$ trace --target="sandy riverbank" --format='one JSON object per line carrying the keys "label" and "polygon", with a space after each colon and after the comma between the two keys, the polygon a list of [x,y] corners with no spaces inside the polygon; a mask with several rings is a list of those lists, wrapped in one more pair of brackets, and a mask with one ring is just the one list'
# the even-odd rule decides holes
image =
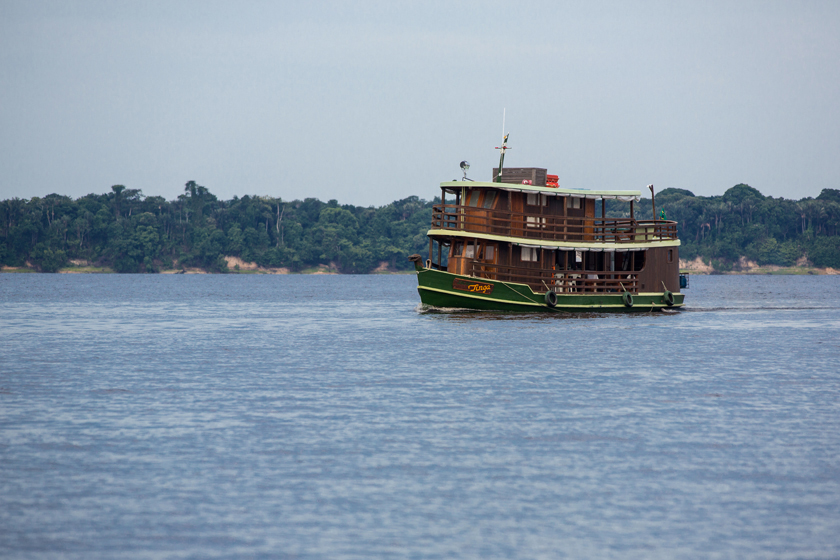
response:
{"label": "sandy riverbank", "polygon": [[802,258],[795,266],[787,267],[772,265],[765,265],[761,266],[754,262],[742,257],[733,265],[731,270],[716,270],[711,261],[706,263],[700,256],[691,261],[680,259],[680,271],[692,274],[742,274],[811,275],[835,275],[840,274],[840,270],[829,267],[823,268],[815,267]]}

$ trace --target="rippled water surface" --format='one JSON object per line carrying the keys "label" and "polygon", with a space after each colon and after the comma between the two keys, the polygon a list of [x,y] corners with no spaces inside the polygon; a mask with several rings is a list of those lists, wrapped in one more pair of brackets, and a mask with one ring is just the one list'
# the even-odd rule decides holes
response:
{"label": "rippled water surface", "polygon": [[668,314],[549,316],[421,311],[414,276],[161,276],[0,274],[0,556],[7,558],[745,558],[840,558],[840,277],[692,277],[686,312]]}

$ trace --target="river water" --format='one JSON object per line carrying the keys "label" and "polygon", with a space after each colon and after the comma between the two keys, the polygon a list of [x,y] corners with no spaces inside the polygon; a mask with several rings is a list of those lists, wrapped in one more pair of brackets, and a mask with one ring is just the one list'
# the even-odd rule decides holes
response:
{"label": "river water", "polygon": [[840,558],[840,276],[692,276],[685,312],[667,314],[548,316],[422,311],[414,276],[96,275],[0,274],[0,558]]}

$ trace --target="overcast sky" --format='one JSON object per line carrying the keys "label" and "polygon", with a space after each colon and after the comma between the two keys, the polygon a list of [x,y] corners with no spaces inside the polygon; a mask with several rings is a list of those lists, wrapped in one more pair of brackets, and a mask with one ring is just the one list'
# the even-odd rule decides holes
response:
{"label": "overcast sky", "polygon": [[511,2],[346,2],[77,1],[0,0],[0,198],[30,198],[55,192],[76,197],[120,184],[172,199],[193,179],[221,198],[253,194],[293,198],[315,197],[360,205],[381,205],[413,194],[429,199],[439,194],[438,183],[460,177],[459,161],[471,161],[470,177],[487,181],[498,158],[504,108],[511,147],[506,165],[547,167],[565,187],[634,189],[678,187],[704,195],[721,194],[736,183],[748,183],[767,195],[800,198],[840,184],[840,2],[709,2]]}

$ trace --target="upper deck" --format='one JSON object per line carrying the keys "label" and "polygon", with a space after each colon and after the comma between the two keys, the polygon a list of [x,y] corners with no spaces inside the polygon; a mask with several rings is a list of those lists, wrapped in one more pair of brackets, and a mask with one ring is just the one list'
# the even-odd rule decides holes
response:
{"label": "upper deck", "polygon": [[[642,197],[639,190],[585,190],[510,183],[453,181],[440,183],[442,204],[434,206],[429,236],[473,237],[553,248],[564,246],[580,248],[626,249],[679,245],[676,222],[664,220],[635,220],[634,204]],[[609,198],[629,203],[630,218],[605,218],[606,202]],[[600,216],[596,217],[596,201],[601,201]],[[454,203],[447,203],[446,194],[454,195]]]}

